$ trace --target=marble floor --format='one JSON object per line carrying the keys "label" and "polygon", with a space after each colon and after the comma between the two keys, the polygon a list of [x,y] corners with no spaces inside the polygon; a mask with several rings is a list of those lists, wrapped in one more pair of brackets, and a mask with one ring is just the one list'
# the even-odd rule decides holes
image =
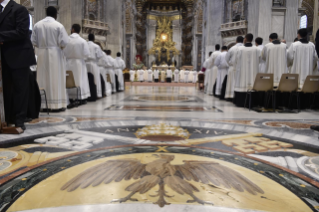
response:
{"label": "marble floor", "polygon": [[21,135],[0,135],[0,211],[21,211],[48,212],[67,211],[86,212],[90,211],[131,212],[168,211],[181,212],[192,211],[215,212],[249,212],[253,211],[294,212],[319,211],[319,135],[308,128],[319,123],[318,117],[319,112],[310,110],[299,113],[259,113],[236,107],[230,102],[222,101],[198,91],[195,87],[144,86],[127,87],[126,91],[62,113],[42,114],[40,118],[27,124],[27,131]]}

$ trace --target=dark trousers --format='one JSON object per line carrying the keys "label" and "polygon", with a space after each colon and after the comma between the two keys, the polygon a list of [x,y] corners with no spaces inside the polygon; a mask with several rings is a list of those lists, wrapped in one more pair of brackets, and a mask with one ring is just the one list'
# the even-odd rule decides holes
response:
{"label": "dark trousers", "polygon": [[118,77],[115,73],[115,83],[116,91],[119,92],[119,84]]}
{"label": "dark trousers", "polygon": [[28,106],[29,92],[29,77],[31,71],[29,67],[18,69],[12,69],[7,65],[6,61],[3,56],[2,59],[3,83],[4,104],[6,120],[7,124],[14,124],[17,126],[23,125],[27,115]]}

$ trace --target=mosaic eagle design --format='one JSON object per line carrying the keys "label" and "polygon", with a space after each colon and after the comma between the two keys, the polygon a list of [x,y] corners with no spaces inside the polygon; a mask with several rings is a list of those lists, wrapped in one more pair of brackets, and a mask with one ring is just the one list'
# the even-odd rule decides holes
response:
{"label": "mosaic eagle design", "polygon": [[195,196],[194,192],[200,192],[200,190],[189,182],[193,181],[205,184],[213,184],[217,186],[223,186],[229,189],[233,188],[240,192],[248,192],[253,195],[262,194],[265,192],[258,186],[241,174],[216,162],[196,161],[187,160],[181,165],[172,165],[171,163],[176,156],[161,154],[158,159],[147,164],[142,164],[139,160],[133,159],[110,160],[90,168],[84,171],[65,184],[61,189],[70,192],[74,191],[79,188],[84,189],[90,186],[96,187],[103,183],[108,184],[114,181],[119,183],[123,180],[129,180],[133,179],[137,181],[127,187],[125,190],[132,193],[123,198],[113,200],[112,202],[117,202],[121,203],[129,201],[139,201],[131,197],[137,193],[145,194],[158,184],[159,188],[156,195],[149,195],[152,197],[158,197],[156,204],[161,207],[171,204],[166,201],[166,198],[171,198],[165,190],[165,186],[169,187],[180,195],[189,195],[194,200],[188,200],[187,203],[212,204],[214,203],[204,201]]}

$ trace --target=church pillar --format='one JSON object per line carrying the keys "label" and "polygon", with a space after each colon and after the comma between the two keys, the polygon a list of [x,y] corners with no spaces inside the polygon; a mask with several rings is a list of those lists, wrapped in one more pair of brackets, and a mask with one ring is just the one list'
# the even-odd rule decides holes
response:
{"label": "church pillar", "polygon": [[[154,16],[148,16],[147,23],[146,32],[147,36],[146,39],[147,51],[153,47],[153,43],[156,37],[156,32],[157,22],[154,18],[150,18]],[[148,57],[146,61],[148,63],[144,64],[148,67],[151,67],[153,62],[155,61],[155,57],[152,55],[148,55]]]}
{"label": "church pillar", "polygon": [[299,24],[298,15],[298,6],[299,0],[289,0],[287,1],[286,2],[286,7],[287,9],[285,21],[285,37],[287,41],[288,46],[292,43],[297,36],[297,32],[299,28],[298,22]]}
{"label": "church pillar", "polygon": [[115,57],[117,52],[123,52],[123,35],[124,37],[123,24],[122,16],[123,12],[122,7],[122,1],[116,0],[117,1],[110,0],[112,1],[107,1],[107,5],[105,7],[104,6],[105,10],[106,23],[108,23],[109,29],[109,33],[107,36],[107,46],[106,48],[111,50],[112,52],[112,56]]}
{"label": "church pillar", "polygon": [[313,38],[313,42],[315,39],[315,37],[318,30],[318,26],[319,22],[318,17],[319,19],[318,14],[319,11],[318,10],[319,7],[318,0],[314,0],[314,11],[313,26],[313,34],[312,32]]}

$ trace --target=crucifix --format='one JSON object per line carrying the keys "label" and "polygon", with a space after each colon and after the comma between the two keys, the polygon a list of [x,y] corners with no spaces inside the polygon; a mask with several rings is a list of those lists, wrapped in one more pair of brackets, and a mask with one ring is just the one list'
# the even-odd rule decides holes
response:
{"label": "crucifix", "polygon": [[8,127],[8,126],[5,120],[4,100],[3,93],[3,81],[2,69],[1,52],[1,46],[0,48],[0,122],[0,134],[20,134],[24,132],[21,128],[12,127]]}

